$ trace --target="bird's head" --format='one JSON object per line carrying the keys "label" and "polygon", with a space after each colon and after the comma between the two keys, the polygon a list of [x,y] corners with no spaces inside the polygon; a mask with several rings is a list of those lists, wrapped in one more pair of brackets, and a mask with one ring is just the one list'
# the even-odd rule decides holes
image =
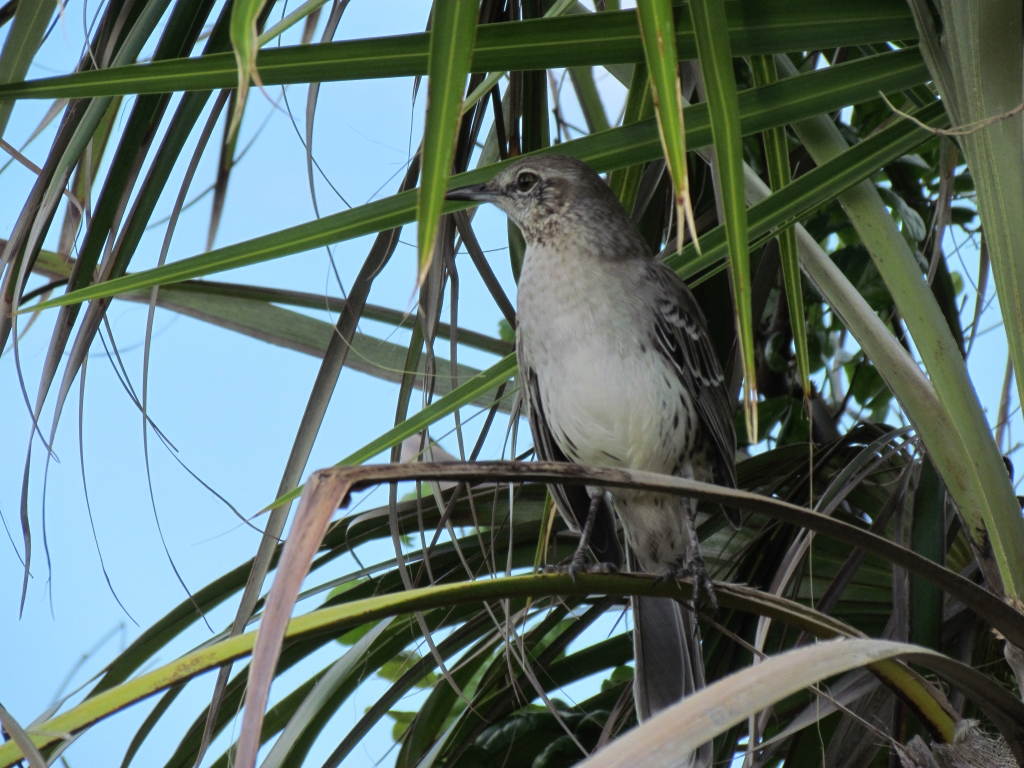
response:
{"label": "bird's head", "polygon": [[520,159],[501,171],[490,182],[453,189],[447,193],[447,199],[493,203],[506,213],[520,229],[529,244],[548,237],[558,237],[560,233],[586,236],[583,231],[624,218],[626,227],[633,228],[628,216],[605,182],[589,165],[573,157],[552,154]]}

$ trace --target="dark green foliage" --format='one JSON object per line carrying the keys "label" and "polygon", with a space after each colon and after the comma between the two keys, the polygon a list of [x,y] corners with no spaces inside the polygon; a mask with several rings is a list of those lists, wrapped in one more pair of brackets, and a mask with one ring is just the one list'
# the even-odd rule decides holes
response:
{"label": "dark green foliage", "polygon": [[[285,645],[279,673],[328,648],[339,660],[372,631],[384,630],[307,720],[284,764],[303,764],[314,744],[330,744],[328,766],[340,765],[377,723],[390,723],[396,766],[412,768],[428,755],[447,768],[565,768],[636,724],[632,696],[632,648],[626,600],[593,595],[585,598],[495,601],[398,616],[385,629],[375,621]],[[936,563],[979,580],[974,555],[940,478],[913,432],[895,429],[903,414],[882,371],[858,346],[850,330],[806,276],[801,283],[812,384],[806,393],[800,384],[774,229],[767,228],[750,245],[759,434],[748,436],[743,411],[736,412],[739,488],[807,507],[900,542]],[[496,97],[466,110],[459,126],[453,171],[475,173],[479,146],[500,143],[492,159],[543,150],[565,135],[563,149],[583,154],[605,169],[653,253],[663,255],[677,231],[670,176],[663,170],[643,55],[629,14],[539,20],[553,2],[483,0],[480,24],[510,23],[476,37],[482,61],[511,68]],[[901,66],[890,99],[904,111],[924,106],[941,111],[916,49],[884,38],[914,32],[906,6],[896,0],[866,0],[835,22],[818,2],[728,3],[736,82],[745,121],[741,155],[755,175],[769,182],[760,129],[783,125],[795,181],[816,166],[787,121],[809,118],[827,100],[830,116],[851,146],[861,145],[896,122],[874,84],[883,66]],[[577,543],[560,518],[550,519],[546,488],[535,484],[507,487],[433,488],[425,484],[399,502],[341,517],[329,528],[306,582],[312,611],[403,592],[407,587],[393,561],[339,577],[327,565],[401,542],[412,586],[452,585],[567,561]],[[701,506],[698,529],[711,576],[783,597],[843,622],[852,634],[901,636],[979,667],[1006,688],[1016,685],[998,642],[968,608],[950,605],[936,587],[915,576],[900,590],[890,563],[840,542],[749,512],[738,532]],[[191,90],[175,101],[158,89],[136,97],[118,130],[71,266],[54,255],[27,253],[40,275],[69,279],[69,291],[91,283],[109,245],[110,277],[126,273],[169,181],[183,168],[201,116],[220,78],[234,75],[226,27],[230,2],[213,22],[211,0],[178,0],[154,36],[152,77],[171,78],[175,70]],[[935,264],[931,292],[961,352],[967,347],[960,309],[973,303],[973,278],[935,246],[942,149],[939,138],[923,132],[910,152],[894,151],[869,175],[925,277]],[[458,232],[450,217],[441,219],[442,248],[404,328],[415,328],[390,380],[400,382],[399,423],[416,400],[414,385],[430,391],[449,371],[427,352],[434,337],[455,338],[457,306],[452,306]],[[893,336],[909,350],[912,346],[888,285],[833,189],[800,208],[801,224]],[[557,99],[544,68],[603,62],[628,87],[624,123],[578,142],[578,127],[552,126]],[[152,626],[109,665],[90,695],[116,687],[159,659],[167,645],[211,609],[241,593],[252,561],[230,570]],[[311,77],[308,67],[330,64],[332,77],[413,75],[425,66],[425,35],[375,42],[395,60],[368,57],[365,72],[341,57],[376,41],[265,53],[268,81]],[[690,279],[732,394],[739,392],[731,275],[721,259],[705,263]],[[760,616],[725,608],[700,615],[707,680],[712,684],[751,665]],[[300,235],[274,233],[262,242],[280,254],[409,222],[416,192],[411,190],[347,214],[355,224],[310,223]],[[814,767],[852,731],[848,715],[835,712],[780,743],[770,764],[779,768]],[[182,282],[196,302],[243,302],[248,313],[320,305],[276,286],[234,286],[214,295],[212,283]],[[822,41],[789,56],[810,78],[772,90],[756,90],[745,55],[764,54],[813,34]],[[720,222],[710,163],[692,150],[688,157],[690,197],[700,236]],[[278,737],[331,668],[329,663],[282,693],[264,719],[263,740]],[[951,184],[950,224],[961,234],[979,232],[971,173],[960,167]],[[109,3],[94,40],[116,50],[147,3]],[[358,686],[373,677],[388,689],[349,729],[328,729]],[[202,709],[177,722],[179,743],[167,766],[191,766],[197,754],[207,713]],[[61,310],[40,395],[50,390],[79,313],[78,304]],[[777,701],[761,737],[771,739],[817,699],[806,690]],[[213,730],[229,728],[243,698],[249,667],[239,663],[229,683]],[[450,355],[465,347],[508,354],[516,329],[502,319],[496,335],[459,336]],[[758,650],[772,656],[812,640],[783,621],[773,621]],[[101,322],[107,298],[90,306],[65,377],[70,383]],[[127,749],[126,766],[178,697],[182,685],[166,691]],[[715,759],[724,766],[743,748],[744,722],[715,737]],[[492,430],[494,410],[464,427],[466,455]],[[706,104],[688,112],[699,150],[711,140]],[[512,275],[518,279],[526,244],[509,222],[507,237]],[[880,725],[901,739],[920,727],[910,709]],[[11,272],[26,251],[21,241],[6,271],[6,295],[16,300]],[[585,680],[590,698],[569,704],[564,689]],[[119,74],[107,72],[62,80],[68,88]],[[949,700],[966,715],[977,716],[976,706],[950,691]],[[65,113],[69,132],[82,118],[83,99]],[[389,297],[391,313],[404,317],[409,297]],[[680,27],[679,43],[696,56],[689,28]],[[870,766],[889,765],[889,750],[881,744]],[[212,20],[202,57],[166,63],[192,55]],[[840,100],[822,81],[861,95]],[[516,450],[526,459],[529,442],[522,427]],[[502,409],[510,408],[516,383],[509,381]],[[119,36],[110,16],[125,5]],[[506,124],[487,138],[499,110]],[[233,317],[219,324],[236,329],[245,324]],[[467,84],[470,92],[484,77],[478,71]],[[588,46],[572,45],[585,32]]]}

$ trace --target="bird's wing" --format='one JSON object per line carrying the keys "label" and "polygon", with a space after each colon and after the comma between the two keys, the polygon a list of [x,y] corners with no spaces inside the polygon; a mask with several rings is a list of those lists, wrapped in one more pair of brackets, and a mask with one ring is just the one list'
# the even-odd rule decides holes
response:
{"label": "bird's wing", "polygon": [[[535,372],[524,364],[520,354],[520,372],[522,397],[525,403],[537,458],[548,461],[570,462],[558,445],[545,417],[543,403]],[[590,547],[597,560],[621,568],[623,561],[623,555],[616,531],[613,512],[605,498],[599,507],[590,540]],[[591,501],[585,487],[581,485],[566,486],[551,484],[548,488],[563,518],[574,531],[580,532],[585,524]]]}
{"label": "bird's wing", "polygon": [[[735,452],[736,442],[732,408],[729,401],[723,372],[711,344],[704,316],[690,290],[674,271],[660,262],[652,261],[651,266],[660,289],[654,301],[656,342],[659,349],[673,365],[693,399],[701,423],[709,437],[715,482],[736,488]],[[733,525],[739,525],[739,515],[736,510],[725,509]]]}

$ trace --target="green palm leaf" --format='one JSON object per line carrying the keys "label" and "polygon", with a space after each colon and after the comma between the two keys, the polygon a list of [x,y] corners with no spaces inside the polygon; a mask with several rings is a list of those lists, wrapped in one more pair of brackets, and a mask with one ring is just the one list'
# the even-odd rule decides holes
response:
{"label": "green palm leaf", "polygon": [[477,0],[439,0],[434,7],[428,64],[428,101],[423,143],[421,181],[417,198],[418,239],[419,260],[417,285],[422,282],[432,261],[439,220],[450,175],[467,74],[470,68],[478,9]]}
{"label": "green palm leaf", "polygon": [[237,68],[237,87],[234,111],[230,118],[229,137],[234,137],[243,114],[251,80],[258,86],[262,86],[256,64],[258,45],[257,20],[268,0],[238,0],[232,5],[230,25],[230,36]]}
{"label": "green palm leaf", "polygon": [[[697,234],[694,222],[688,180],[682,94],[678,74],[678,57],[675,44],[675,27],[671,0],[652,0],[638,5],[641,35],[644,42],[645,57],[654,96],[654,108],[661,140],[671,177],[677,217],[677,240],[681,248],[685,227],[689,227],[692,239],[696,240]],[[714,130],[714,117],[712,112],[712,126]]]}
{"label": "green palm leaf", "polygon": [[[416,193],[409,191],[305,224],[129,276],[90,286],[33,307],[37,310],[111,296],[156,285],[164,285],[249,265],[399,226],[413,220],[416,208]],[[919,83],[927,75],[917,50],[911,49],[866,59],[831,69],[779,81],[774,85],[744,93],[740,103],[744,133],[753,133],[827,109],[835,109],[875,95],[878,90],[892,90]],[[655,122],[647,121],[561,144],[554,150],[578,156],[602,171],[655,159],[661,151]],[[712,141],[707,106],[702,104],[687,108],[688,145],[701,147]],[[452,177],[451,187],[487,181],[503,166],[497,164]],[[445,211],[467,207],[463,203],[446,203]]]}
{"label": "green palm leaf", "polygon": [[751,292],[746,199],[743,172],[743,147],[736,84],[734,76],[724,0],[693,0],[689,5],[695,29],[701,72],[707,97],[714,144],[714,169],[721,195],[722,211],[729,249],[730,280],[732,286],[735,322],[744,382],[744,405],[747,433],[757,435],[757,388],[751,308]]}
{"label": "green palm leaf", "polygon": [[[866,0],[847,6],[829,8],[814,0],[767,0],[753,5],[728,4],[730,40],[735,56],[766,54],[831,46],[868,44],[897,39],[914,39],[918,33],[906,4],[895,0]],[[616,13],[586,14],[505,24],[483,24],[477,35],[470,71],[486,72],[643,62],[644,53],[635,12],[625,11]],[[428,33],[265,50],[258,53],[255,65],[264,85],[426,75],[431,41]],[[58,98],[230,88],[238,84],[238,67],[233,53],[221,53],[196,58],[119,67],[0,86],[0,98]],[[676,46],[681,59],[697,58],[695,35],[684,13],[677,28]]]}

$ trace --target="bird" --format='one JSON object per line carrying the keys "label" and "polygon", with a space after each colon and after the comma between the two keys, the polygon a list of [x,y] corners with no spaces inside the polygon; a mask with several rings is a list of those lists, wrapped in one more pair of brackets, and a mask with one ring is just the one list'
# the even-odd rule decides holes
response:
{"label": "bird", "polygon": [[[538,459],[656,472],[736,487],[734,416],[721,366],[711,344],[704,314],[687,286],[672,269],[656,258],[623,206],[599,174],[582,161],[567,155],[544,154],[522,157],[498,172],[489,182],[450,190],[447,199],[495,204],[517,225],[527,243],[517,288],[516,350],[519,367],[518,378]],[[714,606],[715,596],[700,549],[695,522],[696,502],[679,496],[622,489],[551,486],[552,496],[569,527],[583,534],[568,570],[621,568],[623,556],[612,512],[622,521],[629,568],[671,579],[693,577],[695,599],[702,591]],[[632,604],[636,671],[633,691],[640,722],[705,685],[699,630],[694,613],[672,598],[633,597]],[[710,743],[691,756],[690,766],[710,766]],[[731,524],[740,525],[737,510],[723,509]],[[587,564],[586,549],[590,549],[598,562]]]}

